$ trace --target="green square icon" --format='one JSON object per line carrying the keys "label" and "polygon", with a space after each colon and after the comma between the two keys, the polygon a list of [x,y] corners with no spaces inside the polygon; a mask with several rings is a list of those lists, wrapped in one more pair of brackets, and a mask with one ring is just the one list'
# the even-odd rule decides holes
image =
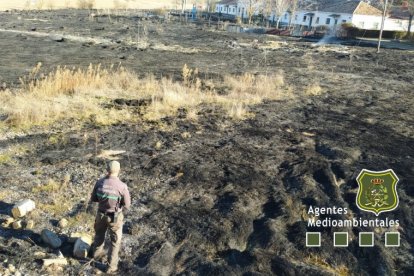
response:
{"label": "green square icon", "polygon": [[400,233],[398,232],[386,232],[385,235],[385,246],[388,247],[399,247],[400,245]]}
{"label": "green square icon", "polygon": [[321,245],[321,233],[319,232],[307,232],[306,235],[306,246],[309,247],[320,247]]}
{"label": "green square icon", "polygon": [[348,232],[334,232],[334,247],[348,247]]}
{"label": "green square icon", "polygon": [[373,247],[374,245],[374,233],[372,232],[360,232],[359,235],[359,246],[362,247]]}

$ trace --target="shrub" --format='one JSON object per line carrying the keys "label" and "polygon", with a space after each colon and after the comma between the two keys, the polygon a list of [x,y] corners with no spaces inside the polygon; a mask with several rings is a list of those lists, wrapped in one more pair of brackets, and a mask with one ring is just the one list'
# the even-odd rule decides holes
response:
{"label": "shrub", "polygon": [[360,31],[356,26],[351,23],[343,23],[341,26],[341,28],[344,32],[344,36],[349,38],[353,38],[357,37]]}
{"label": "shrub", "polygon": [[167,8],[160,8],[152,10],[152,14],[156,15],[157,16],[164,16],[168,13],[166,9]]}
{"label": "shrub", "polygon": [[126,9],[128,8],[128,4],[125,2],[117,0],[113,0],[113,5],[114,9]]}
{"label": "shrub", "polygon": [[47,3],[47,8],[50,10],[54,9],[55,5],[54,6],[53,0],[49,0]]}
{"label": "shrub", "polygon": [[93,9],[93,8],[95,5],[95,0],[78,0],[78,8],[83,9]]}
{"label": "shrub", "polygon": [[409,33],[411,34],[406,34],[406,36],[404,38],[409,40],[414,41],[414,33]]}
{"label": "shrub", "polygon": [[41,9],[43,9],[45,2],[44,4],[44,0],[39,0],[34,4],[36,4],[36,8],[40,10]]}
{"label": "shrub", "polygon": [[323,90],[322,89],[318,83],[311,83],[306,87],[305,92],[306,95],[314,96],[318,96],[322,94]]}
{"label": "shrub", "polygon": [[316,31],[322,32],[326,32],[330,30],[329,26],[323,25],[319,26],[318,26],[314,29],[316,29]]}
{"label": "shrub", "polygon": [[408,32],[402,31],[396,31],[393,33],[394,39],[402,39],[406,37],[407,33]]}
{"label": "shrub", "polygon": [[[350,23],[343,23],[341,29],[345,32],[345,36],[351,38],[359,37],[372,38],[378,38],[379,36],[380,30],[370,30],[360,29]],[[407,32],[401,31],[383,31],[382,37],[388,39],[402,39],[406,37],[407,36]]]}
{"label": "shrub", "polygon": [[10,164],[8,163],[10,163],[12,159],[10,155],[6,154],[2,154],[4,153],[0,154],[0,165]]}

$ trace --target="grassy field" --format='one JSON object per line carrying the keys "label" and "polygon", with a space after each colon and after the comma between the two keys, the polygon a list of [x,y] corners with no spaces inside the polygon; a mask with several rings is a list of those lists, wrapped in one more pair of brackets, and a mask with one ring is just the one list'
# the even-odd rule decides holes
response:
{"label": "grassy field", "polygon": [[[144,0],[78,0],[17,0],[13,1],[0,1],[0,10],[15,9],[49,9],[72,8],[86,8],[91,6],[98,9],[108,9],[112,8],[117,9],[124,9],[128,8],[133,9],[145,9],[168,8],[176,8],[176,1],[179,8],[180,6],[179,4],[181,1],[174,0],[160,0],[158,1]],[[187,9],[191,6],[191,1],[188,1]]]}

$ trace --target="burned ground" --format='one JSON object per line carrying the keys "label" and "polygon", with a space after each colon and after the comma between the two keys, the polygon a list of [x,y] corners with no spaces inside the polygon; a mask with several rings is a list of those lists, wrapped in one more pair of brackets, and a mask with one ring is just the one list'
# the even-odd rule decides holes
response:
{"label": "burned ground", "polygon": [[[413,161],[414,139],[413,126],[413,52],[385,50],[378,56],[374,49],[333,46],[314,47],[309,43],[272,37],[221,32],[209,27],[168,22],[139,21],[136,17],[102,17],[90,21],[86,12],[61,11],[57,13],[1,13],[0,28],[31,33],[1,32],[0,45],[0,81],[12,87],[38,62],[43,62],[46,71],[60,65],[86,66],[91,63],[115,64],[119,62],[140,74],[152,73],[159,77],[167,75],[179,79],[184,64],[197,68],[205,78],[222,78],[222,74],[236,74],[247,72],[262,74],[282,70],[293,97],[277,101],[266,101],[249,109],[255,116],[242,121],[233,121],[225,117],[220,107],[202,106],[197,123],[178,116],[165,118],[161,123],[120,124],[104,127],[95,126],[90,122],[77,127],[57,126],[47,131],[33,131],[27,134],[4,133],[0,143],[2,149],[19,146],[25,149],[0,163],[1,176],[0,215],[5,217],[14,202],[28,197],[42,204],[49,204],[51,194],[46,191],[34,192],[34,188],[50,179],[66,183],[64,199],[71,203],[69,210],[52,213],[43,212],[36,220],[36,226],[32,232],[0,228],[0,257],[15,265],[24,274],[38,274],[44,271],[34,252],[47,252],[37,234],[44,228],[58,229],[55,221],[63,216],[79,218],[68,228],[60,232],[62,237],[73,231],[90,231],[92,226],[79,217],[95,180],[103,171],[105,160],[98,155],[106,150],[126,150],[119,157],[124,169],[121,178],[129,185],[134,204],[126,219],[120,269],[123,274],[164,275],[211,275],[303,275],[357,274],[366,275],[410,275],[414,272]],[[306,209],[310,206],[342,206],[351,210],[350,217],[373,218],[370,214],[362,212],[355,205],[357,173],[364,168],[374,170],[393,169],[400,178],[398,186],[400,205],[395,211],[379,216],[401,220],[401,247],[392,249],[382,246],[383,229],[362,229],[376,231],[376,248],[359,248],[357,237],[359,229],[348,229],[351,240],[349,248],[330,247],[335,229],[321,228],[324,245],[321,249],[306,248],[304,242],[307,225]],[[88,274],[94,271],[73,259],[60,273],[75,274],[82,270]],[[54,31],[65,37],[64,42],[55,42],[50,37],[33,34]],[[120,99],[112,103],[120,108],[139,108],[139,104]],[[94,37],[95,43],[67,36]],[[70,257],[70,246],[66,243],[61,250]]]}

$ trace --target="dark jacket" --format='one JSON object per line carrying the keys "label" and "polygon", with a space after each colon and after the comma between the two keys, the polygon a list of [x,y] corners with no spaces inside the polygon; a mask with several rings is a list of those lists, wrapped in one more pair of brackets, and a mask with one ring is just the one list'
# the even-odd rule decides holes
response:
{"label": "dark jacket", "polygon": [[131,202],[130,195],[127,185],[121,181],[118,177],[107,176],[97,181],[91,195],[91,202],[98,202],[98,210],[101,212],[108,212],[108,213],[121,211],[124,208],[129,210]]}

